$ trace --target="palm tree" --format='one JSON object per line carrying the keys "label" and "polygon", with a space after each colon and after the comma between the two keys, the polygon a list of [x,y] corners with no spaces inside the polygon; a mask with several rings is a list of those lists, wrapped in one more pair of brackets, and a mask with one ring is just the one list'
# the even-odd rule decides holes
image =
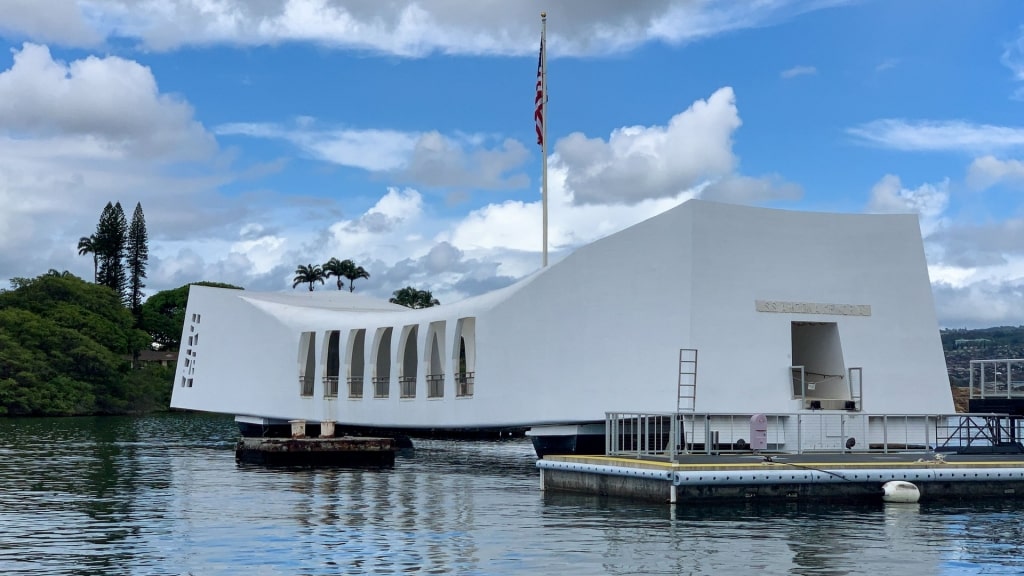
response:
{"label": "palm tree", "polygon": [[409,286],[393,292],[393,297],[389,299],[389,302],[416,309],[432,307],[440,304],[439,300],[433,297],[429,290],[420,290]]}
{"label": "palm tree", "polygon": [[310,291],[314,291],[314,283],[318,281],[323,285],[326,277],[323,270],[320,265],[308,264],[310,265],[299,265],[295,272],[295,276],[293,280],[293,290],[298,284],[307,283]]}
{"label": "palm tree", "polygon": [[359,279],[369,279],[370,275],[362,266],[356,266],[352,260],[346,259],[340,263],[343,270],[341,274],[349,280],[350,293],[354,291],[354,280]]}
{"label": "palm tree", "polygon": [[[343,279],[345,270],[343,264],[344,263],[333,256],[329,261],[324,264],[322,268],[326,278],[329,278],[333,276],[337,278],[337,289],[341,290],[343,286],[342,277]],[[346,262],[350,262],[347,259]]]}
{"label": "palm tree", "polygon": [[92,254],[94,263],[94,283],[96,282],[98,274],[98,256],[96,252],[95,235],[86,236],[81,237],[78,243],[78,255]]}

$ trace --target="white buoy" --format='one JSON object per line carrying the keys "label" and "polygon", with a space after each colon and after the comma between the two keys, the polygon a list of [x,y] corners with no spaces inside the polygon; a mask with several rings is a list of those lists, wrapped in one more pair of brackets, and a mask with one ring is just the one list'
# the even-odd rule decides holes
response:
{"label": "white buoy", "polygon": [[883,501],[894,503],[918,503],[920,496],[920,492],[917,486],[909,482],[899,480],[886,482],[883,486]]}

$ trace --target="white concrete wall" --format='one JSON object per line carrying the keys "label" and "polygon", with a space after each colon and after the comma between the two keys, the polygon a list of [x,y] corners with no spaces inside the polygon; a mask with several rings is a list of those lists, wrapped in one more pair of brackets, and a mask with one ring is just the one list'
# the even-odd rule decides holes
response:
{"label": "white concrete wall", "polygon": [[[202,337],[193,389],[175,386],[173,406],[284,419],[334,419],[343,423],[383,426],[440,427],[503,426],[602,420],[606,411],[675,411],[680,348],[699,349],[696,412],[791,412],[802,408],[791,396],[791,326],[794,321],[836,322],[846,366],[862,366],[866,412],[941,413],[953,410],[916,217],[808,214],[693,201],[581,249],[560,262],[508,288],[465,301],[422,310],[407,310],[341,294],[265,295],[193,286],[187,313],[202,312]],[[319,376],[313,398],[300,398],[296,361],[301,331],[316,330],[319,366],[327,330],[341,330],[341,359],[346,361],[349,329],[366,328],[364,398],[349,399],[344,381],[339,384],[339,400],[326,405]],[[460,318],[475,318],[475,392],[472,398],[456,398],[454,377],[458,355],[457,323]],[[871,316],[757,312],[756,300],[871,306]],[[386,325],[393,329],[389,358],[392,378],[389,398],[374,399],[372,386],[374,333]],[[398,378],[404,353],[399,344],[404,327],[417,324],[417,398],[400,400]],[[443,321],[445,393],[441,399],[427,399],[430,323]]]}

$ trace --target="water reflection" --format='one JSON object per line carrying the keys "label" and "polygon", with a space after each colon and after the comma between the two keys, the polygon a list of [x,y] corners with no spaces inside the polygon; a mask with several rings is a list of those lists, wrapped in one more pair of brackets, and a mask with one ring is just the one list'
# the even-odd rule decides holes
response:
{"label": "water reflection", "polygon": [[1021,501],[971,502],[960,505],[816,505],[797,503],[693,506],[641,503],[591,496],[539,491],[532,450],[527,442],[419,442],[416,451],[401,454],[392,469],[278,470],[235,466],[232,450],[235,430],[230,418],[177,414],[143,418],[0,420],[0,574],[442,574],[712,574],[757,572],[762,574],[1021,573],[1024,569],[1019,543],[1024,540]]}

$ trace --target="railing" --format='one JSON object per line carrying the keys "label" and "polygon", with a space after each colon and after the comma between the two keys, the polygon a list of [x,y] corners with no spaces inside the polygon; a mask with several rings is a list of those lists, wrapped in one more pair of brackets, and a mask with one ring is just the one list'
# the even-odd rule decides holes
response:
{"label": "railing", "polygon": [[314,378],[310,376],[299,376],[300,390],[300,395],[304,397],[309,397],[313,396],[314,390]]}
{"label": "railing", "polygon": [[[958,449],[968,446],[994,446],[1024,440],[1024,419],[1002,415],[963,414],[941,415],[880,415],[825,411],[805,413],[766,414],[767,428],[765,451],[779,453],[842,452],[919,452]],[[751,453],[751,414],[607,412],[605,421],[606,453],[613,456],[675,460],[685,454]]]}
{"label": "railing", "polygon": [[456,388],[456,396],[463,397],[473,396],[474,390],[475,372],[459,372],[455,374]]}
{"label": "railing", "polygon": [[960,448],[985,447],[999,446],[1019,442],[1024,439],[1024,417],[1017,416],[964,414],[956,421],[947,422],[939,428],[940,433],[936,435],[945,438],[939,445],[939,449],[954,447]]}
{"label": "railing", "polygon": [[403,376],[399,378],[400,390],[400,398],[416,398],[416,376]]}
{"label": "railing", "polygon": [[848,375],[836,374],[827,374],[807,371],[805,366],[790,366],[793,394],[793,398],[801,400],[801,407],[805,409],[814,409],[860,411],[862,407],[862,369],[858,367],[848,368]]}
{"label": "railing", "polygon": [[374,398],[387,398],[389,395],[389,388],[390,376],[383,376],[381,377],[372,377],[372,383],[374,387]]}
{"label": "railing", "polygon": [[440,398],[444,396],[444,373],[438,374],[428,374],[426,377],[428,388],[428,398]]}
{"label": "railing", "polygon": [[339,376],[323,376],[324,392],[325,397],[334,398],[338,396],[338,392]]}
{"label": "railing", "polygon": [[363,398],[363,389],[364,379],[360,376],[355,377],[347,377],[348,393],[349,398]]}
{"label": "railing", "polygon": [[969,372],[970,398],[1024,398],[1024,359],[993,359],[991,360],[971,360],[969,364]]}

